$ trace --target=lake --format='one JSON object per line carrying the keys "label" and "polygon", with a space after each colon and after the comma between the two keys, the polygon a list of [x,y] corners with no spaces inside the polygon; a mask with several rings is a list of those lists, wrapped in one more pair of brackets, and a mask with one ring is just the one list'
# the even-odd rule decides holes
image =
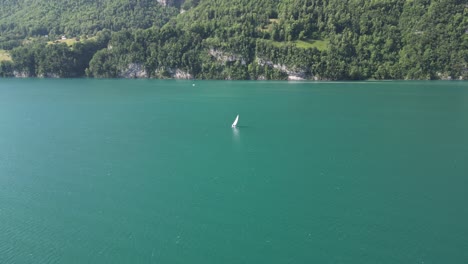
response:
{"label": "lake", "polygon": [[[454,81],[328,82],[216,81],[54,79],[0,79],[0,263],[322,263],[468,263],[468,82]],[[230,126],[237,114],[241,115],[236,129]]]}

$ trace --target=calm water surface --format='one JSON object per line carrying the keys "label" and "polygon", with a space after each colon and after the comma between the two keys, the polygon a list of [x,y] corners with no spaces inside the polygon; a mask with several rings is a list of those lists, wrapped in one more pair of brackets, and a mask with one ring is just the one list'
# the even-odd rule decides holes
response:
{"label": "calm water surface", "polygon": [[[468,263],[468,82],[256,82],[195,81],[196,87],[189,81],[125,80],[86,80],[0,79],[0,263],[324,263]],[[236,114],[240,114],[239,128],[233,130],[230,126]]]}

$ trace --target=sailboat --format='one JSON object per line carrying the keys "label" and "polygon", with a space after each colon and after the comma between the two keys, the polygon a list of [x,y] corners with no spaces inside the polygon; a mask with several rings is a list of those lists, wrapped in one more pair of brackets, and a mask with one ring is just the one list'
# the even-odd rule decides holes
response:
{"label": "sailboat", "polygon": [[233,127],[233,128],[237,126],[238,121],[239,117],[239,115],[237,115],[234,121],[235,122],[233,122],[231,127]]}

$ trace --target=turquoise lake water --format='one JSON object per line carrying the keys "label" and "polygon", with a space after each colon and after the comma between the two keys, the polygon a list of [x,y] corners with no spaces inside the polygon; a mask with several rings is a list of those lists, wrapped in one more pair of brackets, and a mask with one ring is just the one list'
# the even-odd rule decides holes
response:
{"label": "turquoise lake water", "polygon": [[[114,80],[74,79],[69,80],[29,79],[0,79],[0,263],[279,263],[468,263],[468,82],[293,82]],[[238,113],[240,117],[237,130],[229,127]]]}

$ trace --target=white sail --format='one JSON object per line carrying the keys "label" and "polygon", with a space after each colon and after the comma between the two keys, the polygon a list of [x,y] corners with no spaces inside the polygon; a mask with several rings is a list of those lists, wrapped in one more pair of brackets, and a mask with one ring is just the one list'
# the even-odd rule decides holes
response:
{"label": "white sail", "polygon": [[237,115],[232,125],[232,127],[236,127],[237,123],[238,123],[239,115]]}

